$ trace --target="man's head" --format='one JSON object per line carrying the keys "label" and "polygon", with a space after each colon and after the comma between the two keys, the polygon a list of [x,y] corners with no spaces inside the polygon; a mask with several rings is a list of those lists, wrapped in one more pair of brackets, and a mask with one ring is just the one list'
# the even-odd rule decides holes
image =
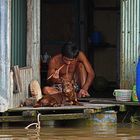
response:
{"label": "man's head", "polygon": [[63,56],[69,58],[69,59],[73,59],[77,57],[79,53],[79,51],[75,44],[74,44],[71,42],[67,42],[67,44],[66,42],[62,48],[62,52],[61,50]]}

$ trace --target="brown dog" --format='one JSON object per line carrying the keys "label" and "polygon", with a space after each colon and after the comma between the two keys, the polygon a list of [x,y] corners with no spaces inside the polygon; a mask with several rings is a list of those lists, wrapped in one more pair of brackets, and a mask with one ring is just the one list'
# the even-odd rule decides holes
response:
{"label": "brown dog", "polygon": [[66,97],[60,92],[60,93],[51,94],[47,94],[42,97],[34,106],[35,107],[46,107],[44,106],[53,107],[64,106],[66,101]]}
{"label": "brown dog", "polygon": [[77,93],[75,92],[74,83],[75,85],[74,81],[69,81],[62,79],[63,83],[62,81],[63,85],[62,83],[62,91],[65,96],[66,96],[67,102],[69,105],[82,105],[82,104],[78,102],[77,97]]}
{"label": "brown dog", "polygon": [[69,81],[62,79],[62,92],[56,92],[56,89],[52,87],[50,88],[48,88],[48,93],[46,94],[38,101],[37,102],[34,106],[35,107],[46,107],[44,106],[54,107],[68,105],[82,105],[82,104],[78,102],[74,86],[74,81]]}

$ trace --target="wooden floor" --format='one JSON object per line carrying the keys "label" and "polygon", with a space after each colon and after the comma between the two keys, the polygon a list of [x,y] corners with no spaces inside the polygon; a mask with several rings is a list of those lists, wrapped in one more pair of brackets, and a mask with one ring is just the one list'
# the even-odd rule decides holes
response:
{"label": "wooden floor", "polygon": [[86,101],[82,102],[80,102],[84,105],[82,106],[73,105],[69,106],[54,107],[40,107],[36,108],[32,107],[21,107],[9,109],[8,112],[24,111],[29,110],[35,110],[39,111],[44,110],[50,111],[48,110],[77,110],[92,109],[98,110],[101,109],[105,109],[110,107],[114,107],[116,105],[112,104],[108,103],[109,104],[105,103],[102,103],[104,104],[100,103],[99,104],[97,103],[98,104],[91,103],[87,101],[85,102]]}
{"label": "wooden floor", "polygon": [[89,118],[92,114],[97,113],[108,110],[112,110],[117,107],[123,105],[127,106],[131,106],[131,108],[138,107],[140,106],[140,103],[138,102],[125,102],[119,101],[119,102],[114,99],[110,98],[83,98],[79,100],[83,105],[84,106],[76,106],[74,105],[70,106],[52,107],[40,107],[36,108],[30,107],[22,107],[12,108],[7,111],[8,112],[1,113],[0,118],[0,123],[20,122],[32,122],[37,120],[37,115],[41,113],[40,118],[41,121],[56,120],[61,120],[78,119],[82,119]]}
{"label": "wooden floor", "polygon": [[110,104],[119,105],[134,106],[140,106],[140,102],[125,101],[116,101],[116,99],[114,98],[81,98],[80,101],[84,102],[88,102],[94,104],[101,104],[99,103],[104,104]]}
{"label": "wooden floor", "polygon": [[40,121],[57,120],[61,120],[78,119],[85,119],[90,117],[91,115],[92,114],[101,112],[102,111],[111,110],[117,105],[111,104],[97,104],[89,103],[89,101],[83,101],[85,102],[80,102],[84,105],[82,106],[76,106],[74,105],[70,106],[52,107],[40,107],[36,108],[30,107],[21,107],[9,109],[8,111],[2,114],[1,113],[0,119],[0,123],[20,122],[32,122],[37,120],[37,114],[41,114],[40,117]]}

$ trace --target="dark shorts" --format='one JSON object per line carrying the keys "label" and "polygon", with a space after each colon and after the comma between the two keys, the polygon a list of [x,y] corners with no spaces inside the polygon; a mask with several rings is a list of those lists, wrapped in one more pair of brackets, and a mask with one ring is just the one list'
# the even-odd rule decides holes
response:
{"label": "dark shorts", "polygon": [[[62,84],[53,84],[55,85],[51,86],[55,88],[61,92],[62,92]],[[75,92],[79,92],[80,91],[80,87],[76,82],[74,85]]]}

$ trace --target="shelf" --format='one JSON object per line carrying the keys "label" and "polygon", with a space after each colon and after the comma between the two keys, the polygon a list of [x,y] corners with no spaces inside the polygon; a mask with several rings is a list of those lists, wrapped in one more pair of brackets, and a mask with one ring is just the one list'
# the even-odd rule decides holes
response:
{"label": "shelf", "polygon": [[102,43],[100,44],[91,44],[89,45],[89,49],[101,49],[112,48],[116,48],[116,46],[114,45],[112,45],[108,43]]}
{"label": "shelf", "polygon": [[118,7],[94,7],[94,10],[105,11],[119,11],[121,9]]}

